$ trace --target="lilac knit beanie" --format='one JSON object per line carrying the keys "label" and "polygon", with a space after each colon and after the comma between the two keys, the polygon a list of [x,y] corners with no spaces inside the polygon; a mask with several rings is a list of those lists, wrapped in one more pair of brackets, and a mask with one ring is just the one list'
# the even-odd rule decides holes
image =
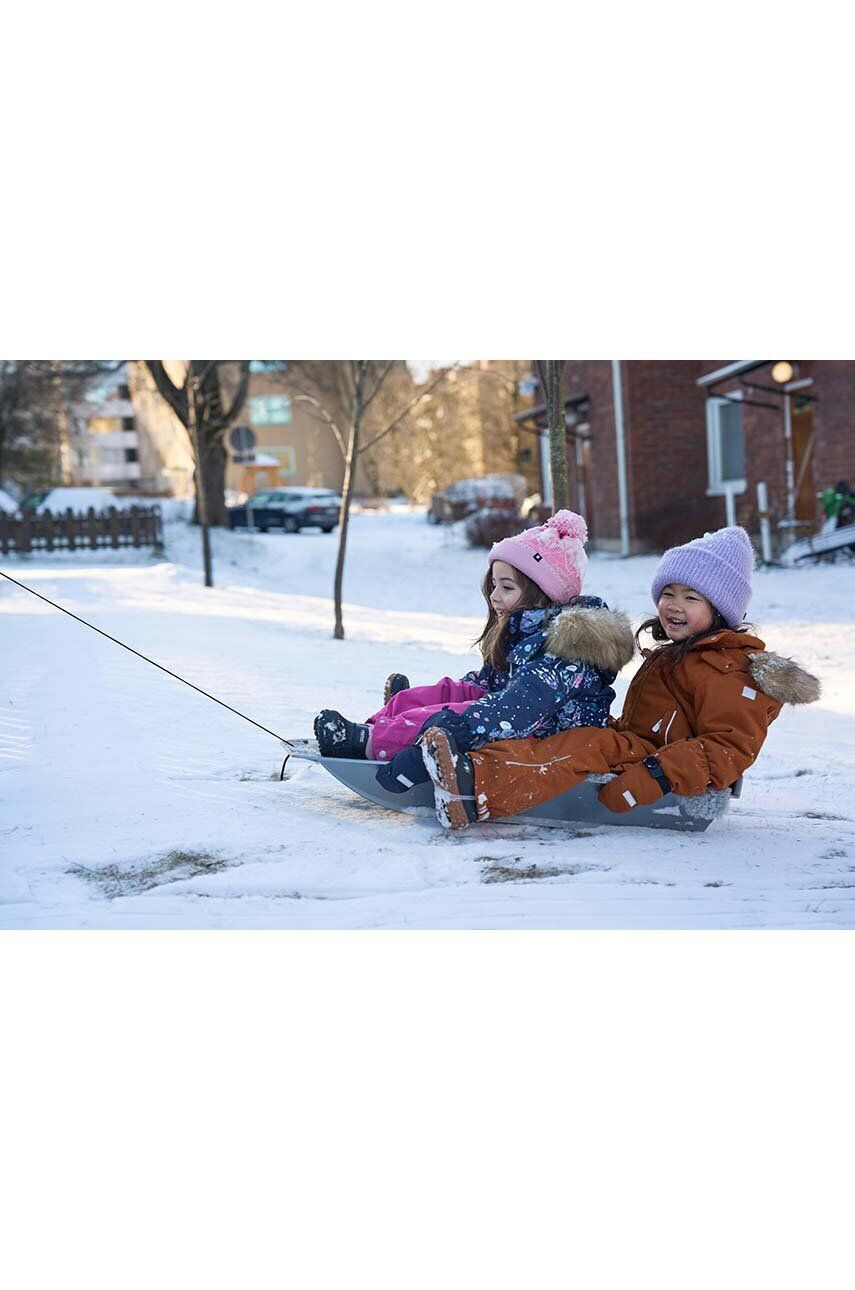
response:
{"label": "lilac knit beanie", "polygon": [[737,627],[744,618],[752,592],[750,582],[755,557],[748,535],[742,527],[726,527],[685,544],[666,551],[656,571],[651,589],[654,603],[658,602],[663,587],[670,583],[684,584],[705,596],[731,627]]}
{"label": "lilac knit beanie", "polygon": [[564,604],[579,594],[588,562],[583,548],[587,537],[587,528],[584,518],[568,510],[560,510],[541,525],[495,543],[489,553],[489,565],[500,559],[527,576],[555,603]]}

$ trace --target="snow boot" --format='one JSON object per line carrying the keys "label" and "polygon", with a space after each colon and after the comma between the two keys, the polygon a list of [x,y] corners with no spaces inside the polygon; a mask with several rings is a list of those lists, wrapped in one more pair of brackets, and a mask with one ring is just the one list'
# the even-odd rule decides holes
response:
{"label": "snow boot", "polygon": [[404,674],[394,673],[387,678],[384,689],[383,701],[384,707],[397,693],[410,688],[410,681]]}
{"label": "snow boot", "polygon": [[446,731],[439,728],[429,727],[419,738],[424,764],[434,785],[436,814],[439,822],[446,829],[460,829],[477,821],[474,793],[475,777],[471,760],[466,754],[459,751],[453,737]]}
{"label": "snow boot", "polygon": [[321,756],[354,759],[365,758],[370,729],[368,725],[350,722],[335,710],[323,710],[314,718],[314,730]]}
{"label": "snow boot", "polygon": [[429,775],[425,767],[421,749],[418,745],[414,745],[399,753],[389,762],[385,762],[380,765],[375,776],[376,781],[389,792],[397,794],[407,792],[417,785],[429,782]]}

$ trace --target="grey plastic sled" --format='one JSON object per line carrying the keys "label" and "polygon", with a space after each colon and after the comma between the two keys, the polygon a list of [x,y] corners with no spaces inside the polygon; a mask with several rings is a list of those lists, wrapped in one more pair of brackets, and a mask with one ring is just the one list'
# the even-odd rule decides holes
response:
{"label": "grey plastic sled", "polygon": [[[612,776],[588,776],[586,781],[551,800],[499,823],[524,820],[552,825],[569,824],[654,827],[689,832],[704,832],[714,820],[724,814],[732,797],[741,796],[742,778],[729,789],[713,790],[697,797],[683,797],[670,793],[651,806],[638,806],[623,814],[612,813],[598,799],[599,788]],[[382,763],[357,759],[343,759],[320,756],[315,740],[295,740],[282,743],[289,756],[315,761],[354,793],[381,806],[404,813],[432,814],[434,805],[433,785],[428,781],[400,794],[389,793],[376,781],[375,774]]]}
{"label": "grey plastic sled", "polygon": [[805,559],[818,559],[832,552],[855,546],[855,525],[849,525],[795,541],[788,546],[781,554],[781,563],[785,565],[794,565]]}

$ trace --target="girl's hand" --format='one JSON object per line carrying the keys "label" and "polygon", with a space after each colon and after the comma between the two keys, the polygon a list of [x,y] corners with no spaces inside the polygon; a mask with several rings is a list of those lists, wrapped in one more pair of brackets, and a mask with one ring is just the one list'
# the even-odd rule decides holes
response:
{"label": "girl's hand", "polygon": [[615,813],[626,813],[638,805],[651,805],[663,796],[660,786],[643,764],[635,765],[604,786],[598,794],[600,801],[610,810]]}

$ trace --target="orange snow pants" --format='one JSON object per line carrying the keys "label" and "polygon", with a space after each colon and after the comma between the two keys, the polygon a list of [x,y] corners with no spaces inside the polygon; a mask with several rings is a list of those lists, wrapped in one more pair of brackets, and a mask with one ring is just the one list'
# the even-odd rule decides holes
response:
{"label": "orange snow pants", "polygon": [[581,783],[589,773],[618,772],[656,752],[658,746],[628,731],[624,732],[611,728],[580,727],[545,738],[530,738],[504,741],[483,747],[470,753],[475,775],[475,797],[479,820],[496,819],[515,815],[549,800]]}

